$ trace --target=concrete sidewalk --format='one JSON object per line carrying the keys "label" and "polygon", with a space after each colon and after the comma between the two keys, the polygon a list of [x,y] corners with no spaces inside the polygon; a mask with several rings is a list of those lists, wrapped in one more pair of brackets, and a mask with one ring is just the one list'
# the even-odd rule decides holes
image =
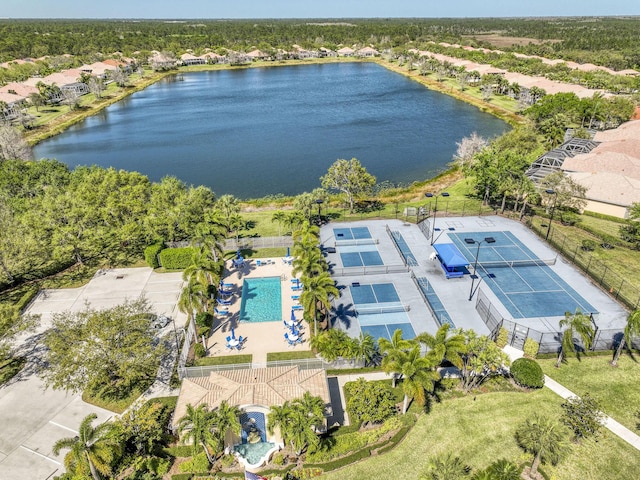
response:
{"label": "concrete sidewalk", "polygon": [[[605,415],[603,425],[613,433],[628,443],[636,449],[640,450],[640,436],[639,436],[610,417]],[[571,397],[578,397],[577,395],[565,387],[549,377],[545,375],[545,386],[564,399],[567,399]],[[523,356],[523,352],[506,345],[503,350],[508,354],[512,361]]]}

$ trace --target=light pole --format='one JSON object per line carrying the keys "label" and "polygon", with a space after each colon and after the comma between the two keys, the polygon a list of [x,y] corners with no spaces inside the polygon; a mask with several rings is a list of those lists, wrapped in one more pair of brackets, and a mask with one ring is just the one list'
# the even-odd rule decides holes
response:
{"label": "light pole", "polygon": [[471,301],[474,293],[474,283],[476,278],[478,278],[477,273],[477,266],[479,254],[479,250],[482,243],[486,243],[488,244],[495,243],[495,238],[491,237],[486,237],[482,240],[478,241],[471,238],[464,238],[465,243],[469,244],[469,245],[473,244],[477,244],[477,247],[474,264],[474,272],[472,276],[471,275],[472,281],[469,297],[468,300]]}
{"label": "light pole", "polygon": [[176,352],[179,352],[179,341],[177,332],[174,317],[173,319],[173,315],[171,318],[172,321],[175,338],[176,344]]}
{"label": "light pole", "polygon": [[557,200],[557,192],[552,189],[548,189],[544,192],[550,195],[554,195],[554,202],[552,206],[549,223],[546,234],[545,239],[547,241],[549,237],[550,232]]}
{"label": "light pole", "polygon": [[435,227],[435,221],[437,213],[437,209],[438,199],[439,196],[446,197],[450,196],[448,192],[443,192],[438,195],[439,194],[435,194],[429,192],[425,193],[425,197],[430,198],[436,197],[435,198],[435,203],[433,211],[432,227],[432,231],[430,245],[433,245],[434,241]]}
{"label": "light pole", "polygon": [[321,217],[321,207],[323,203],[323,201],[322,199],[318,199],[314,202],[317,204],[318,208],[318,225],[320,225],[322,224]]}

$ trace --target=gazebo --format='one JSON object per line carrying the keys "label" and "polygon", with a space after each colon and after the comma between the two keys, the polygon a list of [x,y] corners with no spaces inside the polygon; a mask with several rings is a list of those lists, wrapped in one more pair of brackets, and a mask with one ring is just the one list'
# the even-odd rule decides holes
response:
{"label": "gazebo", "polygon": [[467,269],[469,262],[462,254],[456,246],[452,243],[442,243],[438,244],[433,244],[433,246],[436,251],[438,260],[443,268],[446,278],[455,278],[462,277],[465,273],[469,273]]}

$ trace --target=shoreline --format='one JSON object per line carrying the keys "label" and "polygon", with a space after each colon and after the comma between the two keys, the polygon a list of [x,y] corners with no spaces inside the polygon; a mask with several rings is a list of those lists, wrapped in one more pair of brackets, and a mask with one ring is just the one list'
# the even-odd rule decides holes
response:
{"label": "shoreline", "polygon": [[[111,97],[95,100],[80,111],[70,111],[53,120],[46,131],[34,133],[30,136],[25,134],[25,141],[32,147],[43,141],[59,134],[89,117],[97,114],[108,107],[135,93],[143,90],[169,76],[195,72],[257,68],[276,68],[286,66],[292,66],[341,63],[376,63],[387,70],[404,76],[419,83],[426,88],[449,96],[473,106],[504,121],[513,127],[523,121],[521,117],[509,111],[475,98],[435,81],[419,75],[417,71],[410,72],[402,69],[398,66],[380,58],[366,58],[360,59],[349,57],[335,57],[319,59],[291,60],[272,62],[260,61],[245,65],[232,66],[227,64],[217,64],[188,66],[160,72],[153,72],[151,76],[140,79],[130,87],[126,87],[121,91]],[[444,184],[451,184],[451,177],[456,177],[455,170],[448,167],[434,176],[415,181],[411,185],[397,187],[398,194],[391,196],[410,197],[415,196],[415,189],[422,187],[434,181],[441,181],[446,178]],[[267,205],[285,205],[290,203],[294,197],[288,196],[277,199],[266,197],[239,199],[243,204],[263,204],[257,210],[268,209]]]}

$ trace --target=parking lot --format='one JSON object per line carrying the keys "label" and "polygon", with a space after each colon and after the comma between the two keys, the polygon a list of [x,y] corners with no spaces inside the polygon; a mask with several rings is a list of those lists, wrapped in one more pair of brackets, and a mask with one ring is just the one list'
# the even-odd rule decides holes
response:
{"label": "parking lot", "polygon": [[[77,427],[86,415],[94,412],[98,416],[96,424],[112,417],[115,413],[84,403],[79,394],[46,389],[37,374],[42,365],[42,335],[50,327],[53,313],[84,310],[87,304],[93,308],[109,308],[142,295],[147,299],[156,314],[172,317],[178,329],[184,325],[186,318],[176,307],[182,284],[181,273],[158,274],[147,268],[105,270],[98,272],[88,284],[79,288],[41,291],[27,309],[25,313],[40,315],[41,319],[36,329],[21,336],[16,343],[19,352],[27,356],[28,362],[22,372],[10,382],[0,388],[0,479],[46,479],[62,473],[64,452],[57,456],[52,453],[53,444],[60,438],[75,436]],[[165,335],[174,326],[170,322],[158,335]]]}

